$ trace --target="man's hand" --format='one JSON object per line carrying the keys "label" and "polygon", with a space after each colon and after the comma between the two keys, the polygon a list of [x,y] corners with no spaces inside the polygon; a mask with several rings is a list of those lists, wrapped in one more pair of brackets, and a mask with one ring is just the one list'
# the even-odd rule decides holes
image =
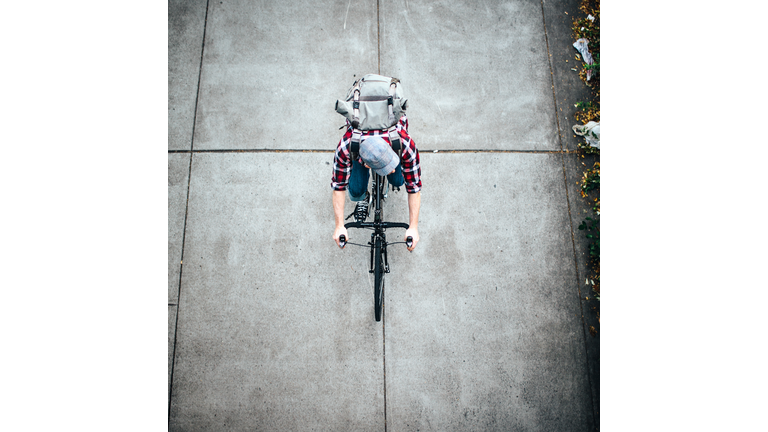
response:
{"label": "man's hand", "polygon": [[334,232],[334,237],[333,237],[337,245],[341,248],[339,241],[340,234],[345,236],[347,241],[349,241],[349,236],[347,232],[347,230],[343,225],[341,226],[337,226]]}
{"label": "man's hand", "polygon": [[420,207],[420,191],[412,194],[408,194],[409,218],[409,229],[406,230],[404,241],[409,236],[411,236],[413,240],[412,246],[408,249],[411,253],[415,248],[419,240],[418,227],[418,222]]}
{"label": "man's hand", "polygon": [[349,236],[345,227],[344,226],[344,215],[345,193],[344,191],[335,191],[334,189],[332,196],[332,201],[334,213],[335,225],[335,229],[333,237],[338,247],[342,247],[339,243],[339,236],[343,234],[349,242]]}
{"label": "man's hand", "polygon": [[415,249],[415,248],[419,240],[419,238],[418,229],[412,229],[410,228],[405,231],[404,242],[408,238],[406,237],[411,236],[413,240],[412,246],[407,249],[411,252]]}

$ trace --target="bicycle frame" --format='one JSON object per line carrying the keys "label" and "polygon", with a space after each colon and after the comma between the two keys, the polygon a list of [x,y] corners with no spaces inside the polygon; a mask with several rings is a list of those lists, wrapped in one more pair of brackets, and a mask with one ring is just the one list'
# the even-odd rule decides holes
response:
{"label": "bicycle frame", "polygon": [[[408,229],[410,225],[406,223],[388,222],[384,222],[382,214],[382,197],[384,186],[384,177],[374,172],[373,174],[372,201],[374,208],[374,222],[350,222],[345,224],[345,228],[364,228],[373,229],[374,231],[371,235],[371,240],[369,244],[371,247],[371,266],[369,272],[373,273],[373,259],[375,239],[378,237],[382,239],[382,252],[385,263],[387,263],[386,248],[387,244],[385,231],[389,228],[401,228]],[[388,264],[386,265],[385,272],[389,272]]]}
{"label": "bicycle frame", "polygon": [[[375,320],[380,322],[382,314],[384,289],[384,274],[389,273],[389,269],[387,255],[387,244],[385,231],[389,228],[401,228],[408,229],[410,224],[383,221],[382,205],[384,190],[384,177],[374,172],[372,192],[372,202],[374,206],[374,222],[357,221],[344,224],[346,228],[363,228],[372,229],[371,239],[369,243],[371,253],[369,273],[374,273],[374,300]],[[340,236],[340,242],[344,240]],[[409,236],[407,243],[411,240]]]}

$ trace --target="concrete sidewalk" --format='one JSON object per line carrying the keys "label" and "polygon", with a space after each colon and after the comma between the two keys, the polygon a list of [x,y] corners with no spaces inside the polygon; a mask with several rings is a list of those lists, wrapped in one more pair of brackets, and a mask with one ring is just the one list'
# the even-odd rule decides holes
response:
{"label": "concrete sidewalk", "polygon": [[[168,280],[169,312],[168,359],[170,429],[175,431],[248,430],[499,430],[590,431],[599,429],[599,338],[586,331],[594,318],[592,294],[583,289],[585,244],[577,227],[588,211],[576,186],[583,168],[572,132],[574,104],[589,94],[576,75],[570,28],[577,1],[468,3],[456,1],[385,0],[300,2],[211,0],[169,1],[169,259]],[[331,166],[343,119],[332,108],[356,78],[370,72],[400,77],[409,100],[410,132],[421,152],[423,183],[419,246],[412,254],[394,245],[390,251],[383,320],[375,323],[367,250],[353,246],[340,251],[332,241]],[[408,221],[405,189],[386,201],[387,220]],[[353,241],[364,240],[365,233],[350,231]]]}

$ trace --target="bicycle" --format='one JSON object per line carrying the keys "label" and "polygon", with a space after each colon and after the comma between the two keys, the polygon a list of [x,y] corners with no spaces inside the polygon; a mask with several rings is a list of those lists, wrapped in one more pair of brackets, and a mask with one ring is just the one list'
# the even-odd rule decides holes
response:
{"label": "bicycle", "polygon": [[[387,243],[385,229],[392,228],[403,228],[407,230],[410,225],[406,223],[388,222],[383,221],[382,203],[386,197],[385,177],[373,172],[373,184],[371,190],[371,202],[374,206],[374,222],[364,222],[370,212],[370,202],[367,215],[362,219],[344,224],[346,229],[353,228],[372,229],[371,240],[367,245],[347,242],[343,233],[339,238],[340,247],[343,248],[348,244],[359,246],[369,246],[371,255],[369,274],[374,273],[374,302],[375,320],[380,322],[384,298],[384,274],[390,273],[387,257],[387,245],[406,244],[408,248],[412,247],[413,240],[411,236],[407,237],[405,242],[399,242]],[[348,219],[355,214],[354,210],[346,219]]]}

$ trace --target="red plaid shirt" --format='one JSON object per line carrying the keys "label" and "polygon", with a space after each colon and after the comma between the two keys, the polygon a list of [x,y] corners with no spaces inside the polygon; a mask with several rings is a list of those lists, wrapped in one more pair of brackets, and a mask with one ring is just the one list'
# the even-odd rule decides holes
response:
{"label": "red plaid shirt", "polygon": [[[403,149],[401,164],[407,193],[415,193],[420,191],[422,186],[419,154],[416,145],[407,132],[408,121],[406,116],[401,116],[396,128],[401,138],[401,144]],[[347,120],[347,129],[337,146],[334,159],[333,173],[331,186],[334,190],[343,191],[347,189],[352,163],[349,150],[353,129]],[[379,136],[391,145],[387,130],[374,130],[372,131],[363,131],[361,141],[367,137],[374,136]],[[358,157],[358,162],[365,163]]]}

